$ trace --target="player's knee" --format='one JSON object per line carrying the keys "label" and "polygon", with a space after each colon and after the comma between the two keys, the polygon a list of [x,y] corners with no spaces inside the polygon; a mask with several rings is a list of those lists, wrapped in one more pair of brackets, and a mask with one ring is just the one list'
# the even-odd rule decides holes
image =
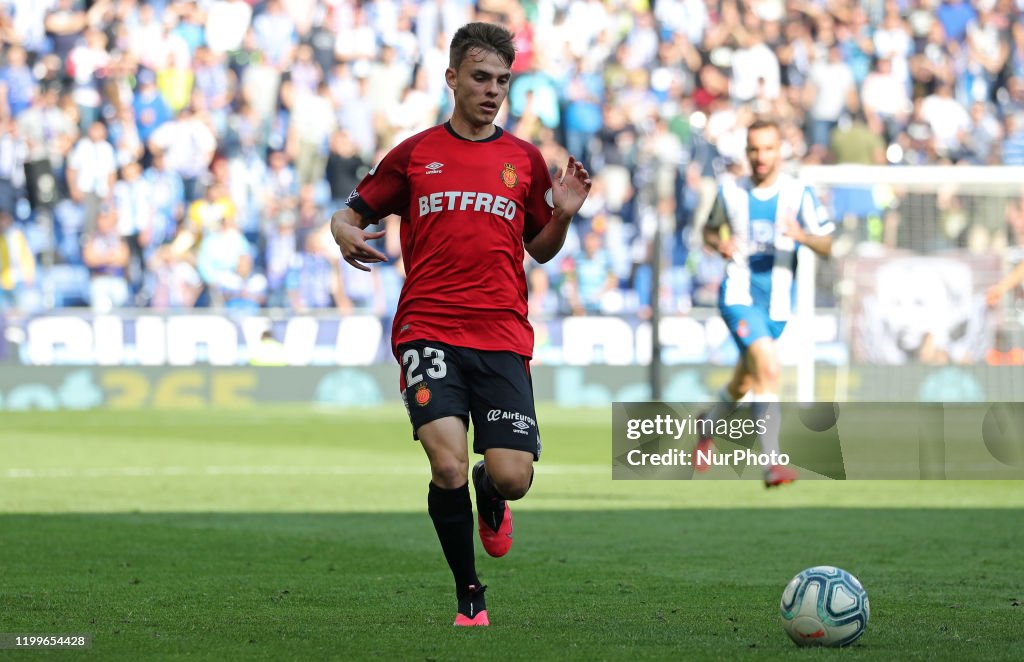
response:
{"label": "player's knee", "polygon": [[757,371],[757,381],[763,386],[773,386],[779,383],[781,375],[781,369],[777,360],[767,360],[759,363]]}
{"label": "player's knee", "polygon": [[468,477],[468,462],[455,457],[446,457],[444,458],[436,458],[431,462],[432,480],[436,485],[445,489],[456,489],[467,483]]}
{"label": "player's knee", "polygon": [[496,488],[506,500],[514,501],[523,498],[529,490],[529,484],[521,482],[507,482],[495,483]]}
{"label": "player's knee", "polygon": [[765,347],[760,347],[759,350],[753,353],[751,358],[753,359],[750,372],[753,379],[753,384],[754,390],[760,390],[766,388],[772,388],[778,384],[781,376],[781,371],[778,359],[773,352],[765,351]]}
{"label": "player's knee", "polygon": [[489,468],[488,473],[495,488],[506,500],[517,500],[523,498],[527,493],[532,482],[532,466],[528,470],[516,469],[505,469],[492,473]]}

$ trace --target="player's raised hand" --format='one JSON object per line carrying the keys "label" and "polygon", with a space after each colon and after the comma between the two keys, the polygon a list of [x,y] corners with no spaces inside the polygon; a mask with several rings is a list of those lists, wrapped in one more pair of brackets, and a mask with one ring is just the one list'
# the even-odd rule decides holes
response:
{"label": "player's raised hand", "polygon": [[570,216],[575,215],[582,206],[591,189],[592,183],[589,173],[583,165],[572,156],[570,156],[565,170],[559,169],[555,174],[555,178],[552,184],[552,206]]}
{"label": "player's raised hand", "polygon": [[799,243],[806,243],[806,233],[803,228],[798,222],[795,217],[791,215],[783,216],[782,223],[782,229],[783,235],[790,238]]}
{"label": "player's raised hand", "polygon": [[386,234],[384,230],[372,232],[355,226],[345,220],[344,212],[338,212],[331,218],[331,231],[334,239],[340,248],[343,259],[349,264],[360,270],[371,271],[367,264],[385,262],[389,261],[386,256],[366,243],[370,240],[381,238]]}

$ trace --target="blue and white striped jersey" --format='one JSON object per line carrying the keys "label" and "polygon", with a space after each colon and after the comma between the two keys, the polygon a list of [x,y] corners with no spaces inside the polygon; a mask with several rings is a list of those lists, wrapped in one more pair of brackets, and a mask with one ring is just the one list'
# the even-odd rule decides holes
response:
{"label": "blue and white striped jersey", "polygon": [[727,225],[737,248],[727,267],[720,300],[720,305],[754,305],[767,308],[771,320],[786,321],[792,314],[797,242],[783,234],[783,221],[787,218],[795,219],[808,234],[824,236],[833,233],[835,226],[811,188],[790,175],[780,174],[772,186],[756,187],[749,177],[725,179],[721,184],[707,226],[715,230]]}

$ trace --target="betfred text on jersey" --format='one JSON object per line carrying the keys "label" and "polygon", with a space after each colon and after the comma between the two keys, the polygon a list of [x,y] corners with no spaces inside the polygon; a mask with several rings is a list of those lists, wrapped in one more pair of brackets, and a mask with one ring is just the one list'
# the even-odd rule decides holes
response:
{"label": "betfred text on jersey", "polygon": [[487,193],[467,191],[447,191],[433,193],[428,196],[422,196],[418,197],[419,216],[446,211],[461,211],[488,212],[509,220],[514,219],[517,209],[516,202],[500,195],[496,196]]}

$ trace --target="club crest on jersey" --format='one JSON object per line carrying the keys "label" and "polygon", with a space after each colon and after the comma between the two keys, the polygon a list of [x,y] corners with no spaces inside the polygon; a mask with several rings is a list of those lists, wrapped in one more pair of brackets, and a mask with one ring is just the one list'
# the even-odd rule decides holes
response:
{"label": "club crest on jersey", "polygon": [[417,404],[422,407],[427,405],[430,401],[431,397],[431,393],[429,389],[425,384],[421,384],[417,389],[414,397]]}
{"label": "club crest on jersey", "polygon": [[501,175],[502,180],[506,187],[512,189],[518,184],[518,176],[514,165],[506,162],[503,167]]}

